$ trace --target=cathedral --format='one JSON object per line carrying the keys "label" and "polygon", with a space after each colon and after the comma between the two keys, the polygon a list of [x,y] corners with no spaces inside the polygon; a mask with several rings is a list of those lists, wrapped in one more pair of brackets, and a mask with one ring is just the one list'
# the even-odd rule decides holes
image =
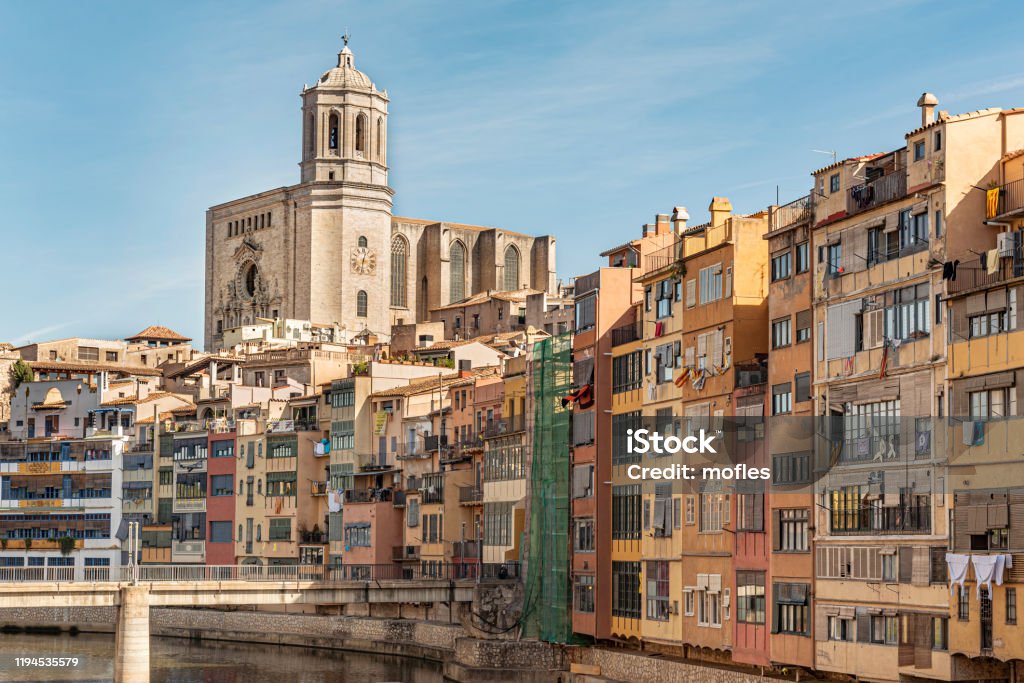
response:
{"label": "cathedral", "polygon": [[302,149],[299,183],[259,193],[210,207],[206,220],[205,348],[213,351],[222,345],[224,331],[263,318],[291,318],[340,327],[348,340],[369,333],[387,341],[392,325],[428,320],[431,310],[488,290],[532,289],[553,292],[555,288],[555,237],[536,237],[495,228],[393,216],[392,211],[393,190],[388,184],[388,95],[357,69],[347,39],[336,64],[302,92]]}

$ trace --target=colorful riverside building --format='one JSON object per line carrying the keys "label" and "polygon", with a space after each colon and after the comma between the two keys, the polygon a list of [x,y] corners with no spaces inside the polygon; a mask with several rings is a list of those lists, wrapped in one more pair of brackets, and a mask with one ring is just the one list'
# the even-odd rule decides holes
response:
{"label": "colorful riverside building", "polygon": [[122,459],[125,443],[123,436],[70,440],[47,439],[24,442],[0,443],[0,553],[0,568],[56,568],[51,577],[83,581],[105,579],[110,567],[122,563],[121,543],[123,539],[121,503],[118,498],[122,482]]}
{"label": "colorful riverside building", "polygon": [[1002,583],[977,590],[977,572],[972,568],[965,573],[965,588],[950,599],[947,635],[950,655],[990,662],[1000,678],[1018,679],[1024,672],[1024,640],[1021,636],[1018,600],[1024,580],[1024,474],[1019,465],[1023,421],[1020,417],[1024,379],[1024,324],[1019,307],[1024,298],[1024,252],[1022,246],[1024,207],[1024,152],[1008,148],[1001,157],[995,186],[983,209],[974,204],[976,231],[972,253],[958,266],[956,280],[946,280],[948,364],[948,412],[950,416],[949,490],[953,495],[950,551],[961,557],[1013,556],[1013,566],[1005,569]]}
{"label": "colorful riverside building", "polygon": [[969,662],[951,654],[946,558],[952,492],[942,468],[953,465],[947,443],[952,433],[934,426],[952,408],[950,390],[956,379],[947,366],[948,319],[942,314],[942,295],[959,286],[960,266],[970,261],[970,253],[993,242],[1001,227],[983,225],[987,186],[999,184],[999,158],[1022,143],[1018,113],[988,109],[955,116],[933,114],[937,101],[927,92],[919,101],[922,125],[907,134],[904,145],[890,152],[843,160],[816,171],[813,237],[815,346],[814,390],[817,414],[828,418],[816,455],[816,467],[827,473],[815,482],[820,501],[814,521],[816,566],[814,632],[817,669],[883,680],[920,676],[943,679],[981,676],[980,662]]}
{"label": "colorful riverside building", "polygon": [[811,387],[813,367],[812,280],[810,230],[813,217],[813,196],[808,195],[769,210],[769,230],[766,235],[769,257],[769,294],[768,298],[769,354],[767,370],[766,435],[773,476],[765,503],[765,524],[771,540],[768,574],[763,599],[770,638],[763,656],[773,663],[814,669],[815,659],[813,632],[814,561],[810,527],[815,505],[812,483],[814,408]]}
{"label": "colorful riverside building", "polygon": [[[610,449],[612,441],[612,331],[628,322],[633,315],[633,303],[639,299],[639,286],[632,281],[637,272],[627,259],[619,266],[603,267],[592,273],[575,279],[575,334],[572,340],[573,372],[571,451],[570,499],[573,537],[578,540],[593,531],[592,543],[574,546],[571,556],[572,585],[573,589],[572,632],[595,639],[607,639],[611,636],[613,587],[611,550],[612,498],[612,463]],[[623,585],[637,586],[639,576],[622,577]]]}

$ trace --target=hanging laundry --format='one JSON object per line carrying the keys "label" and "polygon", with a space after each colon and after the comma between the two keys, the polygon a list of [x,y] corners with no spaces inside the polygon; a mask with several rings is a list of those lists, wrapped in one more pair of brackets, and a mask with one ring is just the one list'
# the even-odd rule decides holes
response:
{"label": "hanging laundry", "polygon": [[685,383],[690,375],[690,368],[684,367],[675,378],[673,381],[676,386],[681,388]]}
{"label": "hanging laundry", "polygon": [[655,327],[655,337],[660,337],[663,335],[664,327],[664,322],[656,322]]}
{"label": "hanging laundry", "polygon": [[958,267],[960,262],[959,260],[955,260],[951,261],[948,261],[943,264],[943,272],[942,279],[945,280],[955,281]]}
{"label": "hanging laundry", "polygon": [[594,400],[592,384],[588,383],[572,392],[561,399],[561,404],[564,409],[574,403],[578,404],[578,408],[585,409],[593,405]]}
{"label": "hanging laundry", "polygon": [[998,272],[999,264],[998,249],[992,249],[982,255],[987,259],[986,273],[992,276]]}
{"label": "hanging laundry", "polygon": [[989,257],[989,252],[982,252],[979,257],[980,259],[980,266],[982,270],[987,270],[987,266]]}
{"label": "hanging laundry", "polygon": [[980,601],[981,593],[981,586],[984,584],[987,588],[990,598],[992,594],[992,582],[995,576],[996,569],[1000,556],[994,555],[972,555],[971,560],[974,570],[976,585],[976,596]]}
{"label": "hanging laundry", "polygon": [[953,586],[959,583],[962,591],[963,589],[967,574],[967,570],[970,559],[970,555],[951,553],[947,553],[945,557],[947,562],[950,590],[950,594],[953,595]]}

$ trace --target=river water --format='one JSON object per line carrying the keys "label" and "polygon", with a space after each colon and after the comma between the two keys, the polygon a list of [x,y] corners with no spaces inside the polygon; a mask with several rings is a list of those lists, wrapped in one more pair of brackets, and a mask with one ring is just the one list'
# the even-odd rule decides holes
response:
{"label": "river water", "polygon": [[[151,683],[384,683],[444,683],[440,664],[409,658],[304,648],[211,641],[196,642],[183,639],[154,637],[151,641]],[[114,635],[99,634],[51,635],[0,634],[0,681],[111,681],[113,676]],[[78,658],[78,666],[54,667],[27,665],[19,666],[15,658]]]}

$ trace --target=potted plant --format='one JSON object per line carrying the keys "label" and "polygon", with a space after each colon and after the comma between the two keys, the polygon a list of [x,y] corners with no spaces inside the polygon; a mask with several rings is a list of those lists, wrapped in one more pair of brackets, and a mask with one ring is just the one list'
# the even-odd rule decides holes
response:
{"label": "potted plant", "polygon": [[32,538],[29,537],[25,539],[25,547],[26,551],[30,550],[32,546]]}
{"label": "potted plant", "polygon": [[66,556],[70,554],[74,550],[75,544],[75,539],[69,536],[65,536],[58,539],[58,542],[61,555]]}

